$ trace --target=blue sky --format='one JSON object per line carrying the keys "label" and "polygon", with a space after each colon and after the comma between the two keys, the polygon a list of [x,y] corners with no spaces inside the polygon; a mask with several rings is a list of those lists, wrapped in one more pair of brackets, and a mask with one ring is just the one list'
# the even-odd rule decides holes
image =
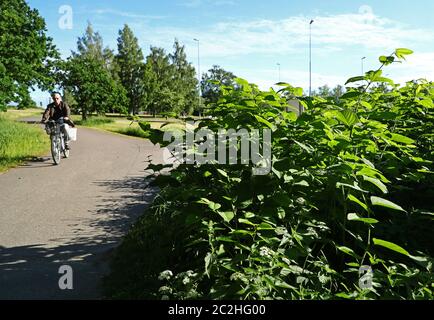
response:
{"label": "blue sky", "polygon": [[[150,1],[128,0],[121,1],[51,0],[28,0],[30,7],[37,8],[47,23],[48,31],[65,59],[76,46],[77,38],[83,34],[88,20],[101,33],[105,45],[115,50],[119,30],[126,23],[131,27],[137,37],[145,55],[149,53],[149,46],[160,46],[171,52],[175,37],[185,45],[189,60],[197,67],[197,43],[194,38],[200,39],[200,72],[204,72],[216,64],[266,89],[279,81],[279,62],[280,66],[280,80],[308,90],[309,80],[309,21],[313,18],[312,31],[312,88],[327,84],[331,87],[343,83],[350,77],[361,74],[362,58],[365,71],[378,67],[378,56],[388,54],[398,47],[411,48],[415,53],[404,63],[388,67],[383,73],[400,83],[419,78],[434,79],[434,2],[430,0],[393,0],[372,1],[332,0],[321,1],[247,0],[168,0]],[[59,20],[63,17],[58,9],[67,4],[72,10],[72,29],[59,28]],[[47,103],[47,94],[37,91],[32,95],[37,102]]]}

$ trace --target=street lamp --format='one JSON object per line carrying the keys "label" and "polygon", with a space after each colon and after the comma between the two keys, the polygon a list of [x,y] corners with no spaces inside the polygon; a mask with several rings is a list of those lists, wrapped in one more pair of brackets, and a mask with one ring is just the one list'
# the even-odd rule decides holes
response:
{"label": "street lamp", "polygon": [[364,74],[364,59],[367,57],[362,57],[361,59],[361,63],[362,77]]}
{"label": "street lamp", "polygon": [[278,72],[279,78],[278,76],[279,82],[281,82],[280,71],[280,65],[281,67],[280,63],[277,63],[278,68]]}
{"label": "street lamp", "polygon": [[314,21],[315,20],[311,20],[309,24],[309,98],[311,95],[311,62],[311,57],[312,59],[311,50],[311,26]]}
{"label": "street lamp", "polygon": [[193,40],[197,42],[198,48],[198,90],[199,94],[198,103],[198,110],[200,113],[201,99],[201,81],[200,76],[201,78],[200,67],[200,43],[199,39],[194,38]]}

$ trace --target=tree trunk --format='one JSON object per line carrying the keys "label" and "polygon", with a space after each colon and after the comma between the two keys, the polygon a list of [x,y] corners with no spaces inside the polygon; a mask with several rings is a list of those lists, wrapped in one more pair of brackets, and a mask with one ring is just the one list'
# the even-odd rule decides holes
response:
{"label": "tree trunk", "polygon": [[84,107],[82,110],[82,121],[86,121],[88,117],[87,111]]}

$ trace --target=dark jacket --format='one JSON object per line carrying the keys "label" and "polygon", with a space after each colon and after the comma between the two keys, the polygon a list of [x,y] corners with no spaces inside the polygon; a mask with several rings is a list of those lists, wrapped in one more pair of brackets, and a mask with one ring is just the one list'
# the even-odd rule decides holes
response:
{"label": "dark jacket", "polygon": [[[59,106],[57,106],[54,102],[48,105],[42,117],[42,121],[53,120],[57,120],[62,117],[66,117],[70,118],[70,109],[66,102],[61,101]],[[66,121],[69,125],[74,126],[73,122],[71,120],[67,121]]]}

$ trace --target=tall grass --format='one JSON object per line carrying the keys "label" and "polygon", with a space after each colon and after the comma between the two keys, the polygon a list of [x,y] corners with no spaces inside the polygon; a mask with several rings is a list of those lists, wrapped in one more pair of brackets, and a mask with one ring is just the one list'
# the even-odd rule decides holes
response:
{"label": "tall grass", "polygon": [[78,120],[74,122],[78,125],[92,127],[116,122],[114,121],[116,120],[105,117],[91,117],[85,120]]}
{"label": "tall grass", "polygon": [[21,162],[43,154],[49,150],[49,140],[43,130],[37,125],[31,125],[12,121],[0,115],[0,172],[7,170],[7,169],[15,166]]}

